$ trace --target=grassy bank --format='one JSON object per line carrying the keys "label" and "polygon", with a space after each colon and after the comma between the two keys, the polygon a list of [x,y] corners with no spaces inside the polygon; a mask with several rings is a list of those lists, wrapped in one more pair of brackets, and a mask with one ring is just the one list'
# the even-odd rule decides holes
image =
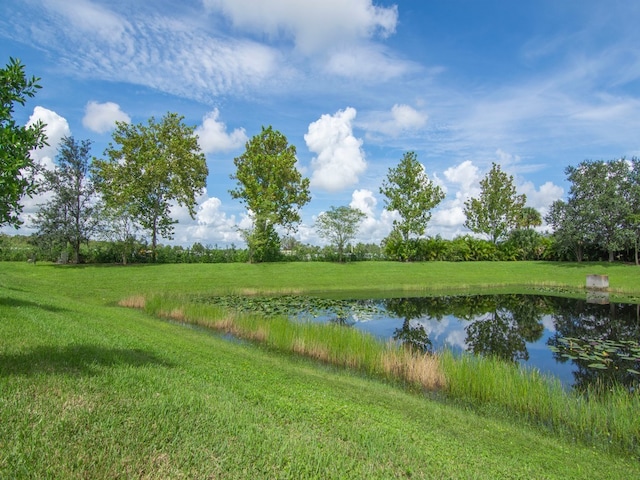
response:
{"label": "grassy bank", "polygon": [[[0,477],[14,478],[526,478],[631,478],[640,476],[638,461],[606,454],[503,420],[479,415],[456,406],[437,403],[371,378],[364,378],[294,356],[226,340],[201,330],[158,320],[138,310],[117,307],[117,301],[135,294],[252,291],[386,290],[425,291],[460,287],[455,277],[470,288],[509,286],[503,264],[486,264],[483,276],[475,268],[468,275],[456,264],[403,265],[399,264],[176,265],[135,267],[65,267],[0,264]],[[631,267],[569,267],[555,272],[543,264],[530,264],[513,273],[513,288],[561,285],[571,289],[582,289],[585,273],[609,272],[612,287],[632,296],[640,293],[628,276],[637,275]]]}
{"label": "grassy bank", "polygon": [[0,263],[0,269],[20,276],[15,281],[22,282],[37,278],[40,285],[53,291],[59,290],[63,282],[68,288],[62,294],[86,299],[86,286],[91,288],[92,301],[99,303],[114,302],[132,294],[161,293],[169,290],[173,293],[216,293],[221,294],[233,292],[257,293],[322,292],[377,292],[404,291],[408,293],[454,293],[464,291],[507,290],[513,293],[551,289],[556,291],[560,288],[570,294],[583,295],[588,274],[609,275],[612,295],[640,298],[640,267],[616,264],[525,262],[437,262],[415,263],[381,262],[362,262],[347,264],[318,263],[244,264],[213,264],[201,265],[185,264],[118,266],[76,266],[33,265],[18,263]]}
{"label": "grassy bank", "polygon": [[391,342],[385,342],[355,329],[347,329],[335,324],[320,324],[312,322],[291,322],[286,317],[272,316],[264,318],[254,314],[241,314],[224,310],[217,306],[199,302],[187,296],[165,294],[146,297],[130,297],[120,304],[141,308],[151,315],[206,327],[263,345],[280,352],[293,353],[386,380],[415,391],[426,391],[481,411],[540,427],[566,439],[573,439],[602,450],[640,457],[640,424],[637,417],[640,406],[640,394],[631,394],[622,387],[608,390],[603,394],[594,390],[589,395],[566,391],[559,382],[495,358],[464,356],[460,358],[446,352],[434,356],[417,354]]}

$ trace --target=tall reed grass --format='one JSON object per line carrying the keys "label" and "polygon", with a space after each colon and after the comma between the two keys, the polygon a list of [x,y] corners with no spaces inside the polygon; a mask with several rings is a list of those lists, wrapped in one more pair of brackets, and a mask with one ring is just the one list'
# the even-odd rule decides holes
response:
{"label": "tall reed grass", "polygon": [[630,392],[621,386],[604,391],[596,387],[586,392],[566,391],[557,379],[540,374],[537,370],[526,369],[496,358],[467,355],[455,356],[449,352],[443,352],[439,357],[447,381],[446,394],[449,398],[469,404],[499,410],[526,420],[530,423],[544,426],[566,438],[579,441],[605,450],[640,456],[640,423],[638,415],[640,411],[640,392]]}
{"label": "tall reed grass", "polygon": [[566,391],[558,380],[544,376],[537,371],[522,368],[496,358],[467,355],[457,356],[445,351],[436,355],[422,355],[390,342],[383,342],[368,334],[333,324],[321,324],[310,322],[293,322],[283,317],[266,318],[256,315],[239,315],[214,305],[190,302],[187,297],[163,294],[145,297],[137,296],[121,301],[120,305],[144,309],[149,314],[182,322],[202,326],[231,334],[239,338],[262,343],[280,351],[295,353],[337,366],[349,368],[393,381],[398,381],[410,387],[440,392],[452,400],[472,405],[481,410],[499,411],[551,430],[563,437],[610,451],[640,457],[640,423],[637,416],[640,411],[640,392],[630,392],[621,387],[604,392],[594,390],[583,394]]}
{"label": "tall reed grass", "polygon": [[352,369],[394,381],[400,381],[410,387],[433,391],[445,388],[445,379],[440,368],[440,363],[436,356],[419,354],[392,342],[383,342],[371,335],[334,324],[320,324],[312,322],[294,322],[284,317],[278,316],[267,319],[258,315],[233,313],[213,305],[190,302],[184,298],[165,295],[154,295],[147,297],[133,297],[120,302],[121,305],[144,309],[149,314],[182,322],[206,327],[234,335],[239,338],[259,342],[277,350],[299,354],[333,365]]}

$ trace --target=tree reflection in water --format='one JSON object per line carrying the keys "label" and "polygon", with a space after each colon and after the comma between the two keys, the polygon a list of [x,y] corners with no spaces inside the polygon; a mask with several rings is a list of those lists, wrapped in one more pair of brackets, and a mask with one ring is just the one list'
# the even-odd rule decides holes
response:
{"label": "tree reflection in water", "polygon": [[[470,295],[414,298],[395,298],[383,300],[383,305],[387,312],[403,320],[402,327],[394,331],[394,338],[423,351],[432,351],[432,341],[419,320],[439,320],[451,316],[467,322],[465,343],[468,351],[478,355],[495,356],[507,361],[515,362],[530,359],[526,344],[540,341],[544,333],[543,319],[547,317],[555,327],[555,331],[546,343],[556,351],[552,357],[559,363],[573,362],[574,388],[583,390],[592,385],[608,387],[617,384],[633,389],[638,387],[640,378],[640,361],[638,341],[640,337],[640,305],[615,303],[607,305],[590,304],[584,300],[532,295]],[[563,338],[576,338],[587,344],[595,345],[599,342],[625,342],[621,348],[597,368],[594,368],[594,359],[563,355]]]}
{"label": "tree reflection in water", "polygon": [[431,347],[432,343],[422,325],[418,323],[411,324],[411,320],[427,317],[440,320],[446,316],[451,315],[470,322],[466,328],[468,348],[475,354],[492,355],[508,361],[528,360],[529,356],[525,342],[534,342],[540,339],[544,330],[541,318],[547,311],[541,297],[510,295],[499,295],[489,296],[475,295],[469,296],[427,297],[417,298],[394,298],[385,300],[384,304],[386,311],[404,319],[402,328],[395,330],[394,338],[402,341],[415,342]]}
{"label": "tree reflection in water", "polygon": [[[592,385],[607,386],[620,384],[634,390],[640,383],[640,306],[617,303],[606,305],[593,304],[583,300],[537,295],[514,295],[475,295],[346,300],[341,300],[299,295],[272,297],[233,296],[206,298],[200,300],[245,312],[256,312],[266,316],[287,315],[296,319],[308,318],[362,328],[386,338],[391,337],[418,352],[433,352],[434,345],[460,347],[477,355],[494,356],[511,362],[528,362],[530,355],[528,349],[535,345],[537,361],[544,363],[544,369],[556,375],[573,376],[573,387],[583,390]],[[429,336],[446,330],[448,337],[443,341]],[[568,339],[579,347],[579,351],[566,350]],[[381,319],[381,330],[376,331],[376,319]],[[396,319],[403,319],[398,329]],[[542,368],[540,363],[527,363]],[[389,328],[390,323],[394,329],[392,334]]]}
{"label": "tree reflection in water", "polygon": [[563,355],[565,352],[563,338],[577,339],[581,343],[595,347],[606,342],[626,342],[637,347],[640,336],[640,305],[613,303],[606,305],[591,304],[586,302],[566,299],[555,299],[554,318],[557,333],[546,342],[554,349],[554,356],[559,363],[570,361],[574,364],[574,389],[585,390],[592,385],[607,388],[615,384],[622,385],[630,389],[636,389],[640,384],[640,376],[628,370],[640,371],[640,358],[631,349],[622,347],[611,349],[605,353],[608,357],[607,368],[593,368],[598,363],[592,358],[569,358]]}
{"label": "tree reflection in water", "polygon": [[432,347],[432,343],[423,325],[419,324],[412,324],[410,321],[424,316],[424,305],[422,305],[430,299],[418,298],[394,298],[385,300],[384,305],[386,310],[403,319],[402,327],[394,330],[393,337],[407,347],[416,351],[426,353],[431,352]]}

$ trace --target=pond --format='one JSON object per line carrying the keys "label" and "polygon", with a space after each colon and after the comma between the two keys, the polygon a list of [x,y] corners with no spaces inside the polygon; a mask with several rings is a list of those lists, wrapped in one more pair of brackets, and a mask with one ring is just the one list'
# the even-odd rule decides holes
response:
{"label": "pond", "polygon": [[607,384],[618,383],[634,389],[640,379],[640,305],[619,303],[599,304],[583,300],[537,295],[465,295],[458,296],[351,299],[333,299],[305,296],[259,297],[218,297],[226,306],[241,310],[258,311],[264,314],[283,314],[300,321],[336,322],[348,328],[356,328],[384,339],[393,339],[424,351],[436,352],[445,348],[459,353],[464,351],[479,355],[493,355],[557,377],[565,386],[583,389],[595,382]]}

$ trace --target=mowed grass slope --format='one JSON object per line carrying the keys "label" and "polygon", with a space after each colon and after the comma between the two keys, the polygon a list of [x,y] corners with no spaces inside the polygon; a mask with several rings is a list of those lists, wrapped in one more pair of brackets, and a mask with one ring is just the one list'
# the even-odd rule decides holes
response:
{"label": "mowed grass slope", "polygon": [[163,292],[182,293],[204,292],[208,293],[251,292],[322,292],[361,291],[370,292],[403,291],[418,293],[434,293],[470,290],[475,293],[481,289],[506,288],[511,291],[532,288],[547,288],[560,287],[580,291],[585,288],[586,276],[590,274],[609,275],[612,294],[640,296],[640,268],[632,265],[597,263],[515,262],[434,262],[412,263],[388,262],[363,262],[344,264],[321,262],[317,263],[215,264],[185,264],[114,266],[76,266],[33,265],[18,263],[0,264],[0,272],[15,276],[7,280],[28,283],[32,277],[41,286],[64,295],[98,303],[117,301],[128,295]]}
{"label": "mowed grass slope", "polygon": [[[149,317],[142,312],[116,306],[118,300],[141,292],[221,292],[233,290],[317,290],[345,288],[413,289],[429,283],[436,288],[453,288],[458,264],[383,264],[175,265],[140,267],[60,267],[0,263],[0,478],[585,478],[640,478],[640,464],[635,460],[602,454],[508,422],[489,419],[403,391],[394,386],[246,344],[223,339],[203,329],[190,328]],[[567,285],[578,288],[584,283],[567,267]],[[496,266],[495,279],[511,264],[486,264],[485,272]],[[536,276],[522,273],[515,285],[524,285]],[[620,267],[622,271],[635,275],[631,267]],[[545,268],[544,264],[529,264],[532,269]]]}

